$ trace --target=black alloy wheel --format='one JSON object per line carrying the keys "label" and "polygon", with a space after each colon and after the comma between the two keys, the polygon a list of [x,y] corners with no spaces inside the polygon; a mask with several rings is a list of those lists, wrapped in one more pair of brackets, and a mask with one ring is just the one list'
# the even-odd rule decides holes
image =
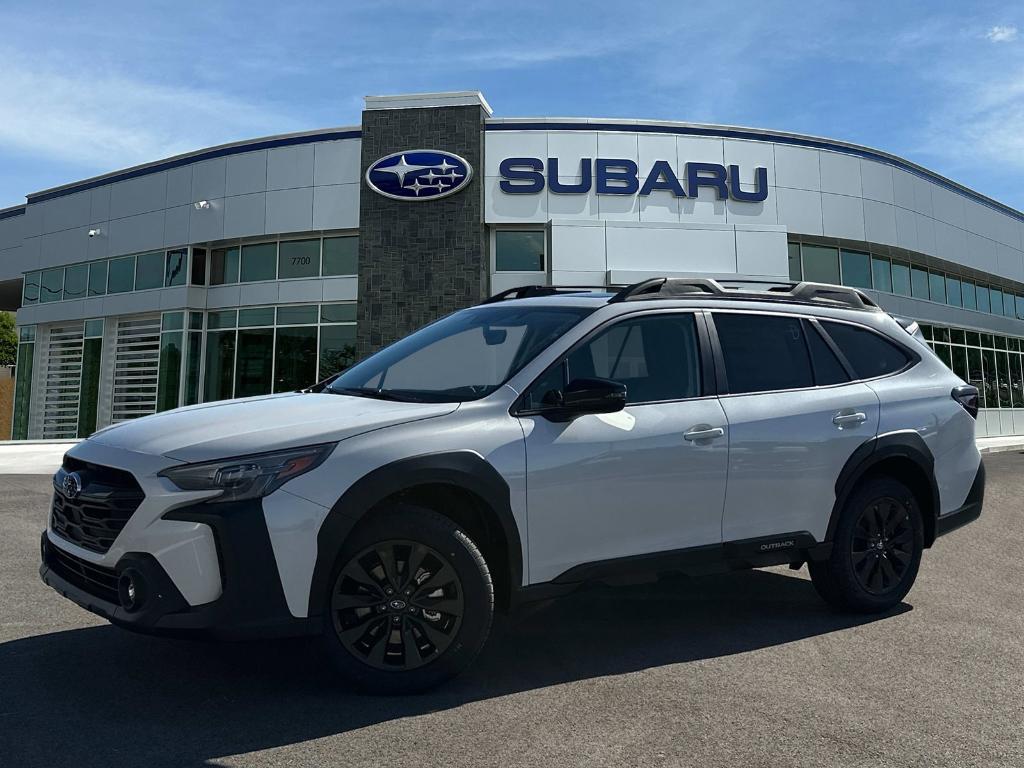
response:
{"label": "black alloy wheel", "polygon": [[342,568],[333,591],[331,608],[335,629],[342,644],[354,657],[377,669],[399,671],[412,669],[429,663],[445,652],[457,634],[464,611],[464,595],[459,577],[447,559],[437,551],[420,543],[406,540],[386,540],[364,550],[354,557]]}
{"label": "black alloy wheel", "polygon": [[854,573],[860,586],[871,595],[883,595],[900,587],[908,572],[914,555],[914,535],[907,506],[896,498],[886,497],[874,501],[863,509],[856,523],[851,541],[851,551]]}

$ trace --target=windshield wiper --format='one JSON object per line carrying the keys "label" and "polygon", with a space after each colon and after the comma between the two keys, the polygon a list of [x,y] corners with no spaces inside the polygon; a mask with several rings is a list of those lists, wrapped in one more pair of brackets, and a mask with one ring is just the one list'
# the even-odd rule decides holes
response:
{"label": "windshield wiper", "polygon": [[336,388],[328,387],[323,391],[335,394],[344,395],[348,395],[388,401],[405,402],[416,402],[413,399],[401,396],[389,391],[383,391],[372,388]]}

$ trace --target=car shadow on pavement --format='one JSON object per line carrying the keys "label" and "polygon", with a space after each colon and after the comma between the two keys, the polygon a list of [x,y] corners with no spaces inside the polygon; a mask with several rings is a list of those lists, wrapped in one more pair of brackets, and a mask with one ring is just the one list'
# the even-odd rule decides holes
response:
{"label": "car shadow on pavement", "polygon": [[29,637],[0,645],[0,763],[15,766],[188,765],[246,752],[292,744],[477,701],[564,683],[747,652],[842,630],[911,610],[905,603],[883,616],[852,616],[833,613],[819,601],[809,581],[777,571],[748,571],[713,577],[664,579],[656,584],[621,587],[595,586],[535,607],[514,618],[500,622],[480,658],[466,674],[434,692],[418,696],[387,698],[352,694],[330,674],[315,640],[244,643],[210,643],[139,636],[108,625]]}

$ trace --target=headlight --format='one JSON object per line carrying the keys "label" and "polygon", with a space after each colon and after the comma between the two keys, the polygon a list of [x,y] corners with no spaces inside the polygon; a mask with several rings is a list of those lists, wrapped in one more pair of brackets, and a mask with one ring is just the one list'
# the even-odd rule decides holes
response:
{"label": "headlight", "polygon": [[180,466],[167,469],[159,473],[181,489],[192,491],[219,490],[224,492],[210,501],[224,502],[258,498],[268,495],[286,482],[319,466],[335,447],[336,443],[320,445]]}

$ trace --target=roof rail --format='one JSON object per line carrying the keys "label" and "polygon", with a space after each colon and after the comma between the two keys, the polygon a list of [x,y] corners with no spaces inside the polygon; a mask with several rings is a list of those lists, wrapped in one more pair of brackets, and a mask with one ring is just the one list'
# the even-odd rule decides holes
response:
{"label": "roof rail", "polygon": [[622,288],[608,303],[655,299],[676,299],[712,296],[718,298],[813,304],[826,304],[864,310],[878,310],[878,305],[865,294],[854,288],[821,283],[781,281],[760,277],[717,280],[708,278],[670,278],[663,277],[650,279]]}
{"label": "roof rail", "polygon": [[609,288],[605,286],[565,286],[531,285],[512,288],[500,292],[484,300],[479,304],[489,304],[508,300],[549,296],[563,294],[574,294],[592,292],[608,292]]}

